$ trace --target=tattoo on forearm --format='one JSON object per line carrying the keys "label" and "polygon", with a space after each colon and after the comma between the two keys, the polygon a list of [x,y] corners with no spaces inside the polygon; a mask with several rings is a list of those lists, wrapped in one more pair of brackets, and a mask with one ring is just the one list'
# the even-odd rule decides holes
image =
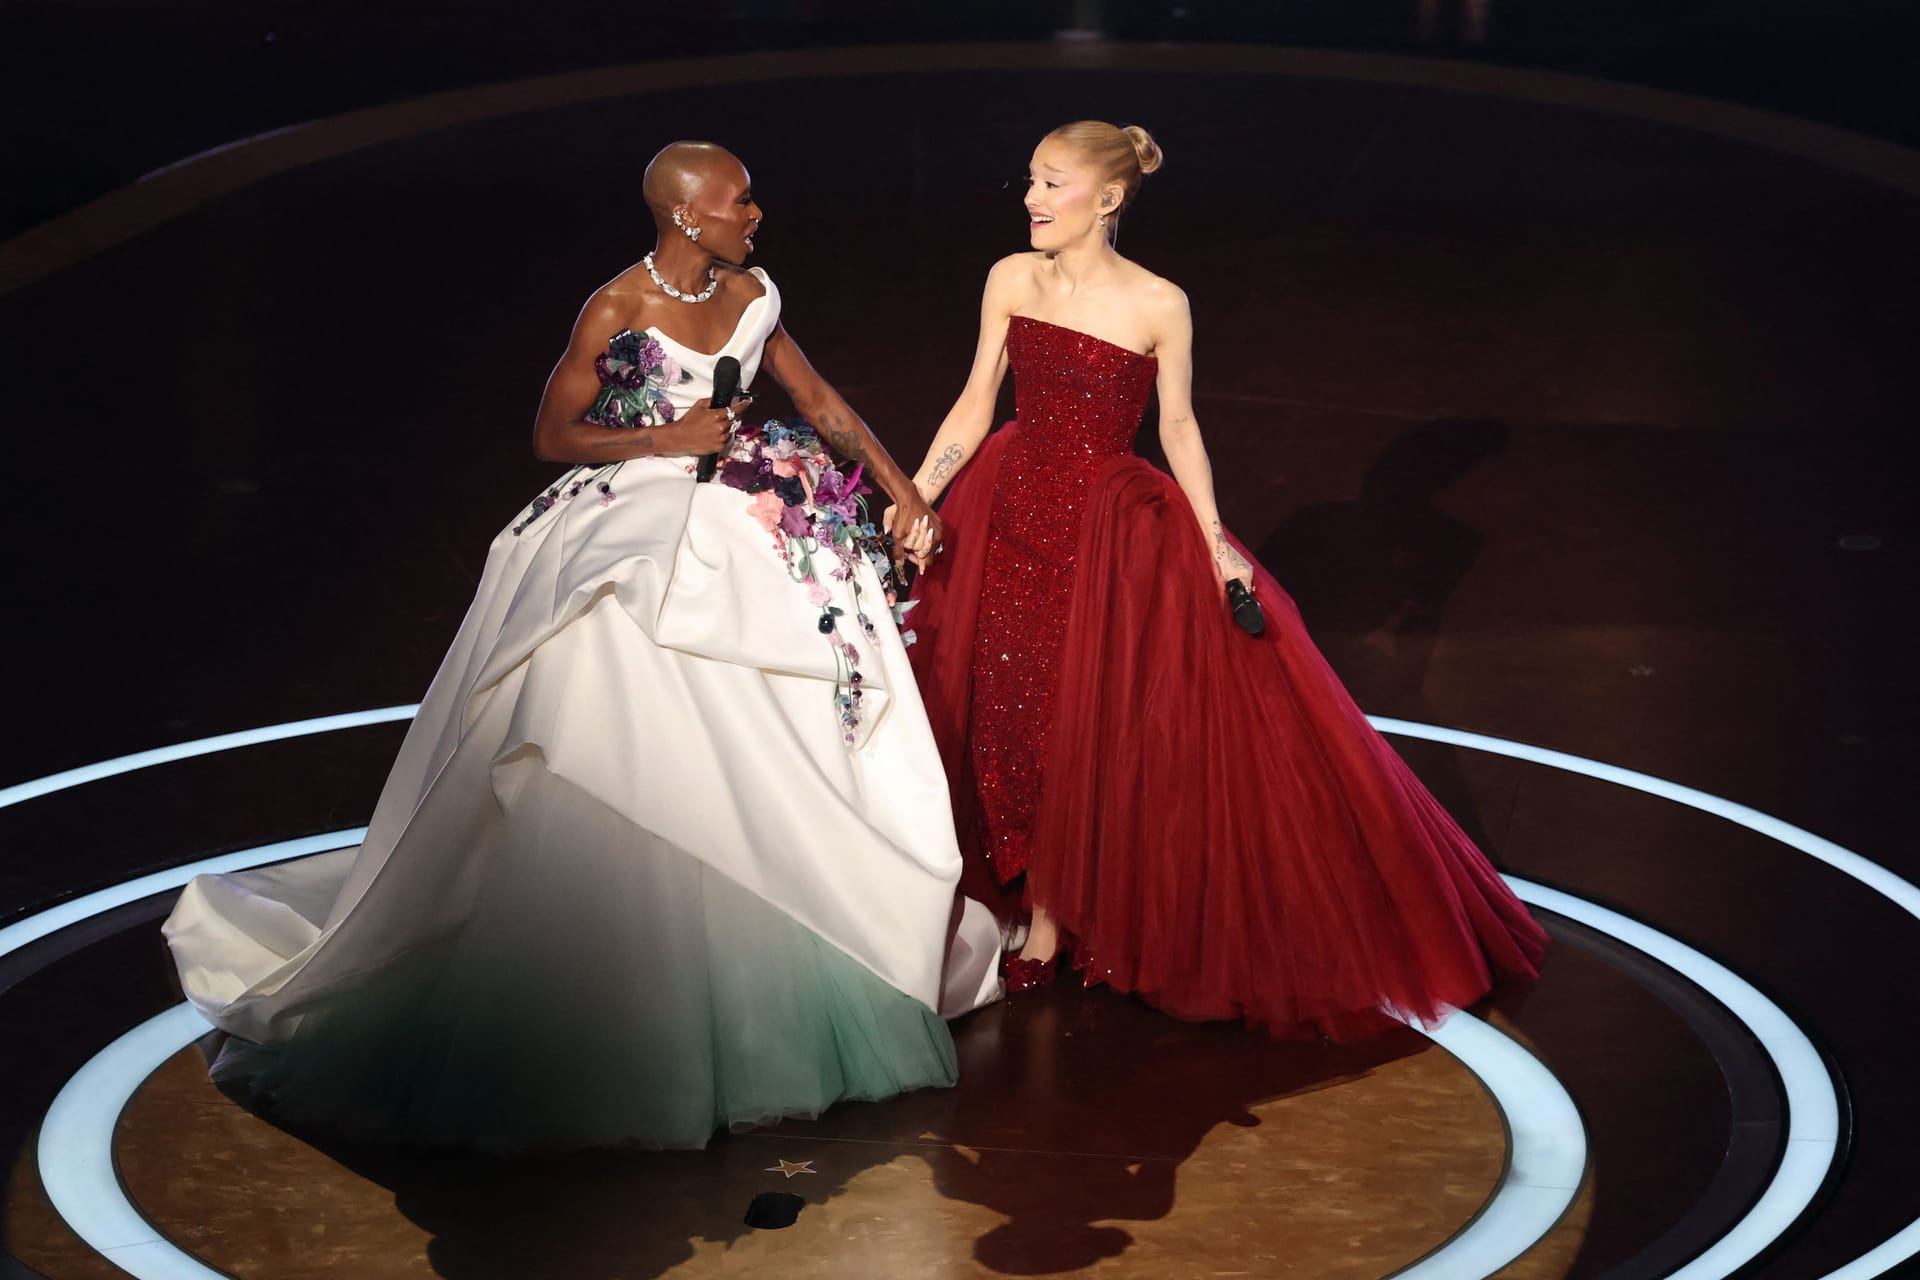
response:
{"label": "tattoo on forearm", "polygon": [[939,454],[929,476],[930,482],[936,486],[943,486],[951,477],[964,459],[965,451],[961,445],[956,443],[950,445]]}
{"label": "tattoo on forearm", "polygon": [[1222,565],[1235,570],[1240,569],[1244,562],[1226,539],[1220,521],[1215,519],[1211,526],[1216,558]]}
{"label": "tattoo on forearm", "polygon": [[1184,414],[1163,421],[1163,426],[1176,426],[1183,423],[1191,422],[1193,417],[1189,414]]}
{"label": "tattoo on forearm", "polygon": [[826,440],[835,453],[843,459],[862,463],[870,461],[866,445],[868,433],[859,423],[849,425],[837,416],[823,415],[816,428],[820,436]]}

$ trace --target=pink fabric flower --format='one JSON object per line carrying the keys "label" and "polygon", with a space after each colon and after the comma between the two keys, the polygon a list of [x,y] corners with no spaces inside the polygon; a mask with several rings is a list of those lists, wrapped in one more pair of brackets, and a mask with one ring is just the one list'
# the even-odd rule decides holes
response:
{"label": "pink fabric flower", "polygon": [[777,532],[780,528],[785,510],[785,505],[777,494],[769,489],[752,496],[748,508],[749,513],[770,532]]}
{"label": "pink fabric flower", "polygon": [[772,464],[772,471],[774,475],[791,477],[800,475],[802,470],[799,464],[791,458],[783,458],[775,455]]}
{"label": "pink fabric flower", "polygon": [[824,585],[814,580],[809,580],[808,587],[808,596],[810,603],[817,607],[823,607],[829,604],[831,597],[830,593]]}

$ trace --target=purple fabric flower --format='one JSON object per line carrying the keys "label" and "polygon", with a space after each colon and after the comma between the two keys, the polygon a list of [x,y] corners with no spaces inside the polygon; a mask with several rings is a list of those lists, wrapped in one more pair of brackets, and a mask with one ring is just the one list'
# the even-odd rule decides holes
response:
{"label": "purple fabric flower", "polygon": [[752,483],[757,473],[756,465],[750,461],[729,458],[721,467],[719,478],[723,484],[745,492],[752,492]]}
{"label": "purple fabric flower", "polygon": [[627,363],[637,363],[643,344],[643,336],[630,329],[624,329],[609,340],[608,352],[613,359]]}
{"label": "purple fabric flower", "polygon": [[780,527],[782,531],[790,536],[801,536],[810,533],[810,523],[803,508],[788,504],[783,510]]}
{"label": "purple fabric flower", "polygon": [[674,422],[677,410],[672,401],[667,399],[662,399],[655,402],[655,408],[662,423],[669,423]]}
{"label": "purple fabric flower", "polygon": [[595,358],[595,373],[602,386],[632,389],[645,385],[645,368],[624,362],[609,354],[603,354]]}
{"label": "purple fabric flower", "polygon": [[863,467],[857,467],[851,478],[832,468],[823,470],[815,486],[814,502],[822,509],[831,511],[847,523],[855,522],[858,517],[857,496],[861,490],[860,477]]}

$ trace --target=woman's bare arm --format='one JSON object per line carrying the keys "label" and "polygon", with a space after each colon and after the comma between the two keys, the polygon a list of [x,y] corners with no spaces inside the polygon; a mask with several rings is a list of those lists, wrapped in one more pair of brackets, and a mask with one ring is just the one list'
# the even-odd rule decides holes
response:
{"label": "woman's bare arm", "polygon": [[588,301],[577,320],[567,349],[550,376],[535,421],[533,447],[537,456],[548,461],[595,464],[659,455],[705,454],[725,447],[729,424],[724,412],[700,405],[684,412],[671,424],[630,429],[604,427],[584,420],[601,389],[593,364],[623,323],[623,309],[601,294]]}
{"label": "woman's bare arm", "polygon": [[1031,269],[1022,254],[998,262],[989,274],[982,301],[980,327],[973,364],[963,390],[942,423],[913,481],[921,494],[928,501],[939,495],[975,454],[991,429],[994,407],[1008,368],[1006,340],[1010,317],[1030,286]]}
{"label": "woman's bare arm", "polygon": [[1237,577],[1252,588],[1251,568],[1226,539],[1217,512],[1210,461],[1192,406],[1192,323],[1187,298],[1178,288],[1166,283],[1163,296],[1154,299],[1155,352],[1159,363],[1156,387],[1160,410],[1159,437],[1171,472],[1187,498],[1213,557],[1216,574],[1221,582]]}
{"label": "woman's bare arm", "polygon": [[860,463],[874,483],[894,501],[883,519],[883,527],[899,536],[916,523],[923,524],[919,537],[930,546],[939,543],[939,520],[862,417],[845,400],[834,387],[816,371],[783,326],[777,326],[765,344],[762,368],[768,371],[802,415],[839,458]]}

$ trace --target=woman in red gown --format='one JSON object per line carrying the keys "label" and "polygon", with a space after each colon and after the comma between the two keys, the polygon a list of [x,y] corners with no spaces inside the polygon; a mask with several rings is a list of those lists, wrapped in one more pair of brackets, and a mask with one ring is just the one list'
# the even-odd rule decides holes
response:
{"label": "woman in red gown", "polygon": [[[1085,973],[1186,1019],[1245,1019],[1279,1034],[1363,1038],[1400,1021],[1431,1022],[1487,993],[1498,974],[1534,975],[1547,939],[1479,851],[1367,722],[1308,638],[1292,601],[1221,526],[1191,398],[1191,321],[1184,293],[1114,251],[1117,221],[1162,157],[1145,130],[1082,121],[1051,132],[1034,153],[1026,199],[1032,250],[1001,260],[989,274],[972,374],[915,479],[928,501],[944,491],[942,546],[919,524],[904,539],[924,568],[916,589],[914,666],[945,762],[974,895],[1032,915],[1023,950],[1007,964],[1011,991],[1049,982],[1060,950]],[[1157,391],[1169,477],[1130,452],[1150,391]],[[1265,629],[1256,638],[1236,626],[1223,591],[1236,578],[1264,601]],[[1016,377],[1017,421],[990,435],[992,407],[1010,364]]]}

